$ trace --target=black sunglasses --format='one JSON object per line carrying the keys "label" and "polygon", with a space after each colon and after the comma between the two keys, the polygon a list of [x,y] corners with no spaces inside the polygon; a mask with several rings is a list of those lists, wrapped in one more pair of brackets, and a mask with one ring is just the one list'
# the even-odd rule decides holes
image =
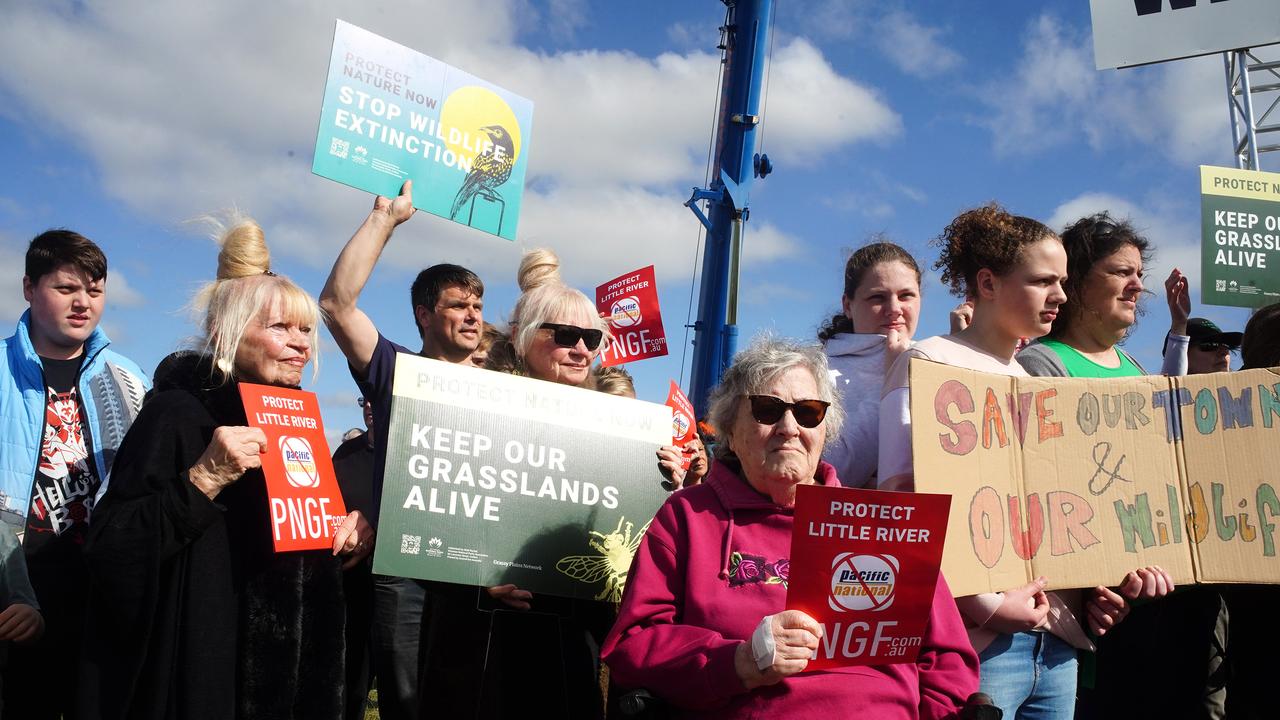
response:
{"label": "black sunglasses", "polygon": [[1225,343],[1211,342],[1205,342],[1203,343],[1199,343],[1196,347],[1203,352],[1216,352],[1224,348],[1233,352],[1237,349]]}
{"label": "black sunglasses", "polygon": [[588,351],[595,351],[599,346],[603,337],[603,331],[595,328],[582,328],[577,326],[548,322],[540,324],[539,328],[553,330],[553,340],[558,346],[573,348],[581,339]]}
{"label": "black sunglasses", "polygon": [[768,395],[748,395],[752,417],[758,423],[765,425],[773,425],[780,421],[786,411],[790,409],[797,424],[806,428],[815,428],[823,421],[830,403],[814,399],[799,400],[794,402],[786,402],[779,398]]}

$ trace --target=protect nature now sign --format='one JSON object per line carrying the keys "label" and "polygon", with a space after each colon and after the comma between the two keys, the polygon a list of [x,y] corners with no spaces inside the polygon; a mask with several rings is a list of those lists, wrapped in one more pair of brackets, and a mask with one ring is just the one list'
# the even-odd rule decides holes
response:
{"label": "protect nature now sign", "polygon": [[1205,304],[1250,307],[1259,307],[1280,301],[1280,174],[1209,166],[1201,166],[1202,219],[1202,260],[1201,301]]}
{"label": "protect nature now sign", "polygon": [[374,572],[486,587],[510,582],[539,594],[619,601],[633,553],[655,512],[666,498],[654,451],[671,441],[671,411],[667,407],[558,384],[401,354],[397,361]]}
{"label": "protect nature now sign", "polygon": [[984,373],[913,359],[910,370],[915,483],[917,491],[953,494],[942,570],[956,596],[1007,590],[1045,574],[1052,589],[1116,585],[1130,569],[1159,564],[1179,583],[1204,582],[1280,583],[1280,559],[1276,553],[1277,518],[1280,514],[1280,370],[1257,370],[1178,377],[1151,376],[1112,379],[1016,378]]}
{"label": "protect nature now sign", "polygon": [[513,241],[521,206],[529,147],[533,105],[529,100],[431,57],[339,20],[336,26],[313,163],[313,173],[373,193],[394,197],[405,180],[414,180],[413,197],[416,208]]}

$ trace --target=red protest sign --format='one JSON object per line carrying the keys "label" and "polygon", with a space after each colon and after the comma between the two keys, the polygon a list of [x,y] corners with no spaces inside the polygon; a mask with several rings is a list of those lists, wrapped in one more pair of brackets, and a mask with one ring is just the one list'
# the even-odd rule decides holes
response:
{"label": "red protest sign", "polygon": [[597,310],[608,320],[613,336],[613,342],[601,353],[602,365],[607,366],[667,355],[667,342],[662,324],[653,266],[648,266],[600,285],[596,291]]}
{"label": "red protest sign", "polygon": [[824,626],[824,633],[807,671],[850,665],[880,665],[915,661],[919,652],[928,621],[941,560],[951,496],[800,485],[796,495],[787,608],[802,610]]}
{"label": "red protest sign", "polygon": [[[667,400],[665,404],[672,409],[672,433],[673,445],[682,449],[696,436],[696,427],[694,410],[690,401],[675,381],[671,381]],[[680,459],[683,470],[688,471],[692,458],[687,455],[682,455]]]}
{"label": "red protest sign", "polygon": [[268,491],[274,547],[277,552],[297,550],[331,548],[334,531],[346,516],[346,509],[338,487],[319,412],[319,403],[315,394],[290,388],[241,383],[240,390],[249,424],[264,431],[267,437],[267,451],[261,458]]}

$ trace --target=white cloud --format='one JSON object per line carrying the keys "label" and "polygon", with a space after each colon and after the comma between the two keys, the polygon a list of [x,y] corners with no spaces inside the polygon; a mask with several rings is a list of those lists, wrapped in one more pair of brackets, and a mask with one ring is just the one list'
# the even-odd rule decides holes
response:
{"label": "white cloud", "polygon": [[[283,6],[238,0],[197,6],[124,0],[109,7],[30,0],[6,9],[0,29],[0,91],[15,99],[4,111],[24,124],[49,126],[55,139],[84,151],[96,165],[101,187],[147,219],[167,224],[235,205],[259,219],[283,265],[326,267],[369,209],[369,196],[311,175],[310,160],[334,21],[337,16],[464,68],[536,101],[528,187],[518,246],[484,241],[472,231],[437,219],[418,219],[398,232],[384,260],[418,268],[448,252],[451,260],[512,273],[520,248],[546,243],[558,249],[567,267],[596,279],[598,264],[612,261],[622,273],[633,260],[689,264],[697,226],[679,196],[702,178],[719,57],[707,52],[665,53],[652,58],[614,51],[535,52],[516,44],[516,16],[529,10],[520,0],[426,1],[388,9],[343,2]],[[799,39],[779,44],[775,51],[767,132],[768,152],[784,163],[818,163],[855,143],[895,137],[902,121],[876,91],[836,72],[817,47]],[[786,235],[766,225],[754,228],[746,259],[776,257],[794,245]],[[581,19],[581,0],[552,2],[552,15]],[[622,241],[606,253],[599,239],[608,237]]]}
{"label": "white cloud", "polygon": [[9,234],[0,230],[0,267],[8,268],[8,272],[0,272],[0,337],[7,337],[18,319],[28,306],[23,294],[22,278],[25,259],[25,247]]}
{"label": "white cloud", "polygon": [[117,307],[139,307],[144,305],[146,301],[144,296],[129,283],[124,273],[118,270],[110,270],[108,280],[107,291],[108,304]]}
{"label": "white cloud", "polygon": [[1070,25],[1045,12],[1030,24],[1024,37],[1022,55],[1011,64],[1017,69],[984,85],[979,92],[991,112],[979,122],[992,130],[994,148],[1002,154],[1033,154],[1048,148],[1083,141],[1096,151],[1119,142],[1137,140],[1155,147],[1180,163],[1222,163],[1230,157],[1230,134],[1221,57],[1210,56],[1133,69],[1097,71],[1094,65],[1089,29]]}
{"label": "white cloud", "polygon": [[586,25],[588,21],[589,4],[585,0],[549,0],[547,11],[547,24],[551,38],[562,41],[571,39],[577,31]]}
{"label": "white cloud", "polygon": [[935,73],[950,71],[961,64],[963,59],[960,54],[945,45],[941,40],[946,31],[941,28],[928,26],[921,23],[912,15],[900,10],[888,12],[876,26],[876,45],[902,72],[925,79]]}

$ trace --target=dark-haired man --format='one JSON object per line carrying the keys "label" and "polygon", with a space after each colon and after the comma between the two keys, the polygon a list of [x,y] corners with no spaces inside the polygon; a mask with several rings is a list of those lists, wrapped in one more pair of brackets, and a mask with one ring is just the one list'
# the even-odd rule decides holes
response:
{"label": "dark-haired man", "polygon": [[[320,297],[328,328],[349,362],[351,371],[365,398],[373,404],[374,468],[374,508],[380,503],[388,434],[396,352],[413,353],[385,338],[356,303],[394,229],[413,215],[410,180],[406,182],[397,198],[376,197],[373,210],[340,253]],[[375,576],[373,644],[378,677],[380,714],[390,720],[419,717],[419,685],[428,668],[419,667],[422,657],[439,654],[424,646],[441,634],[424,624],[424,612],[435,625],[446,625],[453,605],[459,603],[475,608],[475,589],[424,583],[402,578]],[[421,339],[420,356],[453,363],[467,363],[483,336],[483,284],[474,273],[458,265],[438,264],[421,271],[410,289],[413,314]],[[509,593],[503,600],[519,608],[529,593],[504,587]]]}
{"label": "dark-haired man", "polygon": [[0,531],[20,534],[29,575],[47,625],[40,642],[11,650],[3,681],[5,716],[28,718],[72,717],[87,580],[82,548],[93,505],[106,489],[110,467],[119,444],[139,410],[148,382],[136,364],[107,348],[110,341],[98,326],[104,309],[107,283],[107,260],[99,247],[82,235],[66,230],[49,230],[33,239],[26,254],[23,290],[30,307],[20,318],[15,334],[0,343],[0,425],[4,451],[0,453],[0,489],[5,503],[0,508]]}

